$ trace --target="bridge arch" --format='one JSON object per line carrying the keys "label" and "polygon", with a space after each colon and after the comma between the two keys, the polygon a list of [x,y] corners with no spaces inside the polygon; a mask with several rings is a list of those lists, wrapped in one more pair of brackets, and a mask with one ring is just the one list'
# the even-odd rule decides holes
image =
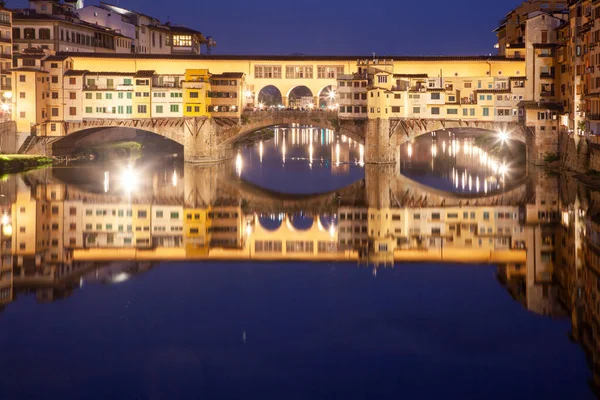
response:
{"label": "bridge arch", "polygon": [[283,104],[283,95],[281,90],[275,85],[270,84],[262,87],[257,93],[257,98],[258,104],[262,104],[267,107],[274,106],[278,106]]}
{"label": "bridge arch", "polygon": [[[290,106],[300,107],[300,108],[308,106],[310,104],[314,104],[314,95],[312,90],[308,87],[304,85],[299,85],[294,87],[290,88],[286,95]],[[310,101],[302,101],[305,99]]]}
{"label": "bridge arch", "polygon": [[83,125],[70,131],[68,135],[61,137],[52,143],[52,154],[55,156],[70,156],[77,152],[85,149],[90,150],[102,148],[108,144],[123,142],[143,142],[146,146],[151,146],[175,153],[183,151],[184,138],[181,129],[164,129],[159,126],[139,128],[123,126],[89,127]]}
{"label": "bridge arch", "polygon": [[320,108],[324,107],[328,107],[327,106],[332,99],[330,96],[330,93],[335,93],[335,92],[332,85],[326,85],[319,90],[317,95],[318,99],[318,105]]}
{"label": "bridge arch", "polygon": [[389,120],[390,124],[390,137],[396,134],[397,144],[401,145],[425,134],[437,131],[448,130],[460,130],[498,135],[499,140],[504,133],[507,140],[516,141],[528,145],[532,138],[532,134],[530,130],[522,124],[514,122],[507,122],[464,120],[424,119],[394,118]]}

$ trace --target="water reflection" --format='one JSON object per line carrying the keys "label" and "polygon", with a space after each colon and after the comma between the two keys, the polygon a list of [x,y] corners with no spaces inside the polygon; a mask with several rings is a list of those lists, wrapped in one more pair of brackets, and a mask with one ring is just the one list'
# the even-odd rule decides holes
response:
{"label": "water reflection", "polygon": [[477,144],[479,139],[486,136],[468,135],[449,130],[444,130],[422,136],[413,141],[402,146],[401,151],[401,173],[406,176],[419,182],[438,189],[462,193],[486,194],[503,190],[522,179],[526,173],[524,162],[525,148],[516,143],[499,142],[497,146],[510,148],[512,156],[508,158],[504,155],[495,155]]}
{"label": "water reflection", "polygon": [[336,190],[364,177],[364,145],[345,136],[335,134],[332,130],[296,125],[287,125],[265,130],[254,135],[245,141],[236,156],[235,163],[238,176],[247,181],[275,191],[300,194]]}
{"label": "water reflection", "polygon": [[[50,301],[70,296],[75,290],[95,282],[119,284],[151,269],[155,262],[166,260],[229,260],[344,261],[371,269],[379,281],[385,267],[401,267],[407,261],[486,263],[497,265],[497,278],[508,294],[533,313],[572,318],[571,338],[584,348],[593,371],[589,376],[592,386],[600,384],[600,340],[598,336],[600,285],[600,193],[581,186],[569,176],[553,177],[539,171],[530,173],[529,181],[512,191],[495,196],[484,195],[489,176],[478,173],[475,164],[482,155],[469,144],[461,143],[461,154],[474,154],[464,158],[453,157],[461,188],[483,188],[476,197],[427,190],[384,167],[365,167],[365,178],[333,193],[310,196],[286,196],[245,183],[235,176],[245,177],[248,169],[277,157],[279,161],[311,168],[329,163],[329,169],[335,172],[337,156],[350,170],[360,167],[361,147],[344,140],[336,142],[324,133],[298,131],[294,134],[279,132],[274,139],[242,150],[232,166],[195,167],[173,160],[152,163],[103,165],[90,168],[55,168],[12,177],[0,183],[0,210],[2,214],[0,303],[6,305],[23,293],[34,292],[39,301]],[[454,143],[439,146],[437,154],[460,152]],[[306,143],[318,139],[328,144],[305,152]],[[489,192],[498,188],[490,181]],[[414,148],[413,157],[422,152]]]}

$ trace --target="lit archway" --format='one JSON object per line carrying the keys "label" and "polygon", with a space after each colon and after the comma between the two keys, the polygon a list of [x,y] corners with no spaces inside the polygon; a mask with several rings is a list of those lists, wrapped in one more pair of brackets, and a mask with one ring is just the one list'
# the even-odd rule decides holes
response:
{"label": "lit archway", "polygon": [[321,90],[318,95],[319,108],[326,108],[335,103],[336,101],[336,97],[337,95],[332,85],[328,85],[322,89]]}
{"label": "lit archway", "polygon": [[288,94],[289,107],[305,108],[314,107],[314,99],[312,91],[308,87],[304,86],[297,86],[290,90]]}
{"label": "lit archway", "polygon": [[279,106],[283,104],[283,99],[281,91],[277,87],[273,85],[264,86],[260,91],[258,95],[258,104],[267,107],[275,106],[275,107]]}

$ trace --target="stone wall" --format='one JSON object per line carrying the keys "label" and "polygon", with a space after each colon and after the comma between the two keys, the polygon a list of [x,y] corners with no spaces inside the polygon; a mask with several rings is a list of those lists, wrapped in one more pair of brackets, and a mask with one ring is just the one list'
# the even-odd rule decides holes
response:
{"label": "stone wall", "polygon": [[583,139],[579,140],[579,144],[575,144],[575,138],[567,136],[566,134],[559,134],[559,155],[563,165],[569,169],[580,173],[584,173],[590,168],[595,169],[600,168],[600,149],[596,148],[596,145],[590,145],[587,140]]}
{"label": "stone wall", "polygon": [[0,153],[5,154],[14,154],[18,151],[17,144],[16,122],[12,121],[8,121],[6,122],[0,122]]}

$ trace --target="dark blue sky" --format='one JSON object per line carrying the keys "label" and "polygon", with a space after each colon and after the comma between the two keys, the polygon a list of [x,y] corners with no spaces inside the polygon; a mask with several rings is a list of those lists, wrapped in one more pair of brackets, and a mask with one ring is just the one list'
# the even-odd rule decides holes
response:
{"label": "dark blue sky", "polygon": [[[303,53],[318,55],[368,55],[374,52],[378,54],[409,55],[470,55],[494,53],[495,36],[493,32],[502,16],[519,4],[518,0],[488,0],[480,2],[472,0],[440,0],[420,1],[380,0],[376,2],[331,0],[254,0],[202,1],[192,0],[152,1],[144,0],[111,0],[124,7],[157,17],[164,21],[169,17],[173,23],[182,24],[200,30],[206,35],[214,37],[218,44],[214,54],[280,54]],[[24,7],[28,2],[24,0],[8,0],[8,7]],[[87,5],[98,4],[99,0],[84,0]]]}

